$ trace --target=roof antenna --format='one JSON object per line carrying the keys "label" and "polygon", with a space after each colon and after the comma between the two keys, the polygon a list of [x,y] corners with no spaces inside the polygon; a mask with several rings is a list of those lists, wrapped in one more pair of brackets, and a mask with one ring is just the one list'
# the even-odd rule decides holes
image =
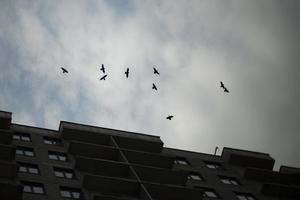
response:
{"label": "roof antenna", "polygon": [[216,155],[218,150],[219,150],[219,147],[217,146],[216,145],[214,155]]}

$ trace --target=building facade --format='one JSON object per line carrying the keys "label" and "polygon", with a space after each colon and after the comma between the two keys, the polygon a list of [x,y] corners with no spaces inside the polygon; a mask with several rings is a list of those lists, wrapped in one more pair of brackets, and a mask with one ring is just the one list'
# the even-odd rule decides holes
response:
{"label": "building facade", "polygon": [[0,112],[0,200],[44,200],[73,199],[96,200],[204,200],[210,199],[215,200],[221,199],[228,200],[293,200],[300,199],[300,168],[282,166],[278,172],[273,170],[275,160],[268,154],[229,148],[224,148],[220,156],[187,151],[164,147],[160,137],[66,122],[60,122],[59,130],[52,130],[11,123],[12,114],[8,112]]}

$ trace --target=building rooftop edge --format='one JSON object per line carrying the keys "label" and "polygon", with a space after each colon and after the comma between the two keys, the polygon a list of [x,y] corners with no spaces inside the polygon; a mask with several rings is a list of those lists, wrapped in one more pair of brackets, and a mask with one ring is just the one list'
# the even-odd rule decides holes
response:
{"label": "building rooftop edge", "polygon": [[296,171],[300,170],[300,167],[294,167],[285,165],[281,165],[279,169],[279,173],[281,169],[282,171],[283,168],[287,168],[293,170],[298,170]]}
{"label": "building rooftop edge", "polygon": [[221,155],[217,155],[206,153],[194,151],[188,150],[179,149],[175,148],[167,147],[163,147],[164,149],[168,149],[177,151],[181,151],[189,153],[197,154],[201,154],[209,156],[217,157],[221,157]]}
{"label": "building rooftop edge", "polygon": [[145,134],[141,133],[134,132],[121,130],[118,129],[108,128],[98,126],[83,124],[71,122],[65,121],[60,121],[60,123],[58,131],[62,130],[61,129],[61,126],[64,124],[69,124],[77,126],[87,127],[99,129],[102,129],[110,131],[118,131],[127,133],[132,134],[144,136],[157,138],[160,139],[160,136],[154,135]]}
{"label": "building rooftop edge", "polygon": [[15,123],[11,123],[12,126],[18,126],[30,128],[43,130],[48,131],[59,133],[58,130],[51,129],[47,128],[43,128],[30,125],[19,124]]}
{"label": "building rooftop edge", "polygon": [[[56,133],[60,133],[61,127],[64,124],[68,124],[77,126],[88,127],[99,129],[103,129],[111,131],[118,131],[125,132],[125,133],[138,135],[156,138],[159,138],[160,140],[160,136],[140,133],[128,131],[120,130],[119,129],[107,128],[98,126],[83,124],[65,121],[60,121],[59,126],[57,130],[53,129],[38,127],[36,126],[26,125],[15,123],[11,123],[11,125],[16,126],[26,127],[30,128],[37,129],[54,132]],[[232,150],[245,152],[252,153],[269,156],[269,157],[275,161],[276,160],[269,155],[271,154],[259,152],[241,149],[239,149],[228,147],[223,147],[223,149],[221,155],[217,155],[206,153],[199,152],[174,148],[168,147],[163,147],[164,149],[168,149],[173,150],[180,151],[197,154],[201,154],[209,156],[218,157],[222,157],[224,152],[224,150]],[[280,169],[283,168],[300,169],[300,168],[286,165],[282,165],[281,164]],[[4,111],[0,110],[0,114],[5,114],[12,115],[12,112]]]}
{"label": "building rooftop edge", "polygon": [[228,147],[223,147],[222,155],[224,151],[224,150],[229,149],[227,150],[242,151],[247,153],[251,153],[263,155],[271,157],[273,159],[270,155],[269,153],[266,153],[254,151],[241,149],[234,148]]}
{"label": "building rooftop edge", "polygon": [[0,113],[12,114],[12,112],[0,110]]}

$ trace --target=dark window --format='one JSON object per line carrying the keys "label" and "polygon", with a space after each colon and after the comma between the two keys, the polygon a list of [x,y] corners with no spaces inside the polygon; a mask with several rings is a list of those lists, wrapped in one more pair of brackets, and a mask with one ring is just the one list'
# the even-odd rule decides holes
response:
{"label": "dark window", "polygon": [[39,174],[39,170],[38,165],[35,164],[25,163],[20,162],[18,163],[19,165],[18,171],[23,173],[38,174]]}
{"label": "dark window", "polygon": [[214,169],[221,169],[222,168],[220,163],[212,162],[205,162],[207,168]]}
{"label": "dark window", "polygon": [[54,174],[56,177],[70,179],[75,179],[75,175],[73,170],[72,169],[68,169],[55,167],[53,168],[54,170]]}
{"label": "dark window", "polygon": [[193,173],[191,173],[188,175],[188,179],[193,180],[199,181],[203,181],[202,175],[201,177],[198,173],[191,172]]}
{"label": "dark window", "polygon": [[21,183],[23,186],[23,192],[30,193],[41,194],[45,194],[45,190],[43,184],[39,183],[29,182],[21,181]]}
{"label": "dark window", "polygon": [[230,177],[220,177],[220,181],[225,184],[234,185],[239,185],[238,181],[234,178]]}
{"label": "dark window", "polygon": [[62,162],[67,162],[67,155],[65,153],[57,152],[49,151],[48,154],[49,159],[53,160],[64,161]]}
{"label": "dark window", "polygon": [[23,141],[30,142],[31,140],[30,134],[24,133],[14,133],[13,136],[14,141],[15,140],[19,140]]}
{"label": "dark window", "polygon": [[32,148],[20,146],[17,146],[16,150],[15,154],[16,152],[16,155],[21,155],[26,156],[33,157],[35,156],[34,151],[34,149]]}
{"label": "dark window", "polygon": [[74,188],[64,187],[60,187],[60,193],[62,197],[74,199],[81,199],[82,197],[82,193],[80,189]]}
{"label": "dark window", "polygon": [[62,141],[60,139],[56,138],[46,137],[45,135],[44,139],[44,143],[46,144],[53,145],[58,145],[56,146],[62,145]]}
{"label": "dark window", "polygon": [[240,200],[255,200],[255,197],[254,199],[253,195],[246,193],[236,193],[236,197]]}
{"label": "dark window", "polygon": [[184,158],[180,157],[176,157],[174,161],[175,164],[184,165],[189,165],[188,161]]}

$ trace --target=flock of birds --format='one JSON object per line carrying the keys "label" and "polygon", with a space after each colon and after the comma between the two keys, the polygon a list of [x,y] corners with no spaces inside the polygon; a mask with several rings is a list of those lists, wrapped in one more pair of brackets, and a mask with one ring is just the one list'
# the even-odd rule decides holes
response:
{"label": "flock of birds", "polygon": [[[100,70],[101,71],[102,71],[104,75],[100,78],[100,81],[105,80],[106,80],[107,74],[106,74],[104,65],[102,63]],[[221,86],[220,86],[224,91],[225,93],[229,93],[229,91],[222,81],[220,81]],[[160,74],[156,68],[154,66],[153,69],[153,73],[157,75],[161,75]],[[125,72],[125,75],[127,79],[129,76],[129,68],[127,68]],[[65,73],[69,73],[68,70],[62,67],[61,68],[63,74]],[[171,121],[174,116],[172,115],[170,115],[165,118]],[[155,84],[153,83],[152,85],[152,89],[155,90],[157,90],[157,88]]]}

